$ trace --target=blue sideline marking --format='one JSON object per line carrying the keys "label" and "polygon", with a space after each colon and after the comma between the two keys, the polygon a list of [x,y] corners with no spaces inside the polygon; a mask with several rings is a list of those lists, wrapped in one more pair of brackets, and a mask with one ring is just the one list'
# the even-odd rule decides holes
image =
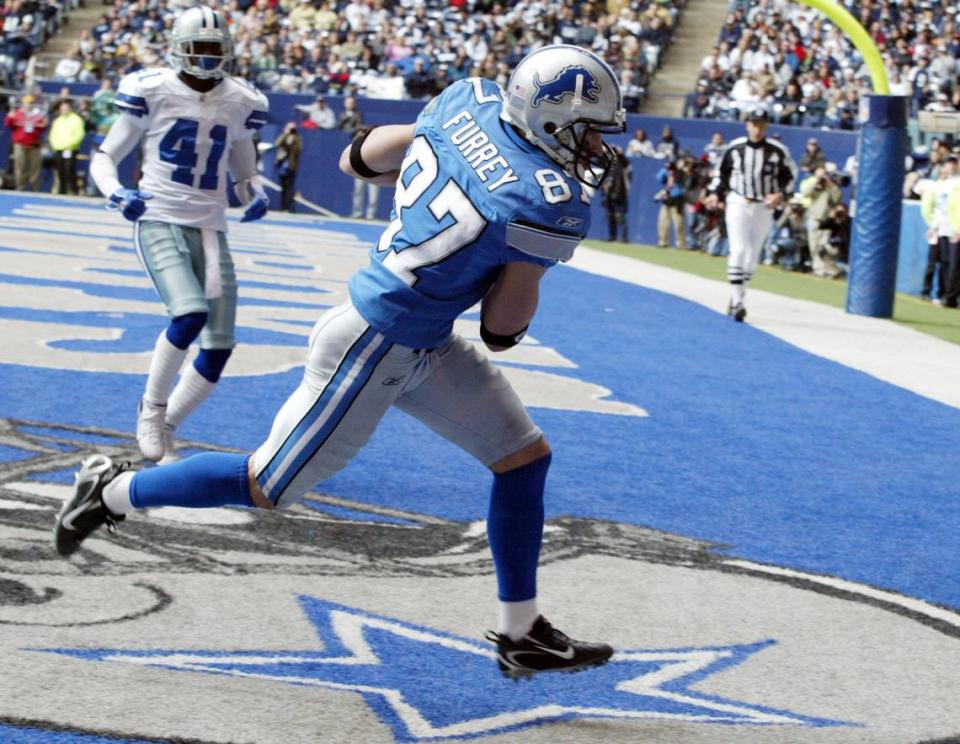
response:
{"label": "blue sideline marking", "polygon": [[36,453],[5,445],[0,445],[0,462],[13,462],[30,458],[36,455]]}

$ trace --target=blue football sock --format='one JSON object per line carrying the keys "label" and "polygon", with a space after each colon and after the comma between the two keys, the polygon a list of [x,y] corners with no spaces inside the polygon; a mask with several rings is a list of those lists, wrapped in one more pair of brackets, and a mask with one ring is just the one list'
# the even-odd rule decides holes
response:
{"label": "blue football sock", "polygon": [[202,453],[171,464],[138,471],[130,484],[130,501],[134,508],[140,509],[170,506],[197,508],[205,508],[229,505],[253,506],[249,488],[247,466],[249,455],[218,453]]}
{"label": "blue football sock", "polygon": [[518,469],[494,475],[487,527],[488,537],[497,573],[499,599],[508,602],[519,602],[536,597],[536,573],[542,538],[544,519],[543,495],[546,476],[551,460],[551,453]]}

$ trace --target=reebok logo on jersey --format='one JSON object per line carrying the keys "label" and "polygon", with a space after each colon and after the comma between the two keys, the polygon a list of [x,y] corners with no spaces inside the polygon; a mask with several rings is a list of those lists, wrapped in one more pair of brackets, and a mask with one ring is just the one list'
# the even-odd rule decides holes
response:
{"label": "reebok logo on jersey", "polygon": [[555,78],[541,83],[538,73],[534,74],[533,81],[537,89],[531,102],[532,108],[537,108],[542,101],[554,104],[560,104],[565,95],[577,96],[578,88],[580,96],[591,103],[598,103],[601,89],[599,84],[593,74],[585,67],[581,65],[575,65],[564,68]]}
{"label": "reebok logo on jersey", "polygon": [[383,380],[381,384],[384,386],[394,386],[402,383],[405,378],[403,377],[388,377]]}
{"label": "reebok logo on jersey", "polygon": [[560,227],[573,229],[580,228],[584,221],[583,219],[569,216],[564,216],[557,220],[556,224]]}

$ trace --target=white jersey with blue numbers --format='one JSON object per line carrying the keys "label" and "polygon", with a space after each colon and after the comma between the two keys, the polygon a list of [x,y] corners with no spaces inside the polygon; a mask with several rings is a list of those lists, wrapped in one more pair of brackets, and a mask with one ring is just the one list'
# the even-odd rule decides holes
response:
{"label": "white jersey with blue numbers", "polygon": [[228,204],[226,192],[228,155],[234,142],[249,137],[267,121],[267,97],[245,82],[228,76],[205,94],[194,90],[179,79],[176,71],[166,68],[155,68],[132,73],[121,80],[114,106],[144,131],[142,142],[142,174],[138,189],[154,194],[148,204],[147,218],[178,225],[226,231],[225,210]]}
{"label": "white jersey with blue numbers", "polygon": [[349,287],[353,305],[373,328],[395,343],[414,348],[433,348],[441,345],[450,337],[454,320],[485,295],[507,262],[530,262],[548,266],[569,258],[591,226],[588,189],[562,171],[544,152],[523,140],[501,117],[502,91],[494,82],[470,78],[454,84],[428,104],[417,120],[413,142],[401,167],[391,223],[371,252],[371,263],[351,279]]}

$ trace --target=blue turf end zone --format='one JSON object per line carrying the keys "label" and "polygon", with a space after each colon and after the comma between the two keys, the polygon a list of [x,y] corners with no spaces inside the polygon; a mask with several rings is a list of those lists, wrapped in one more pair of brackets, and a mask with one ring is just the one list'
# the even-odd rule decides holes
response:
{"label": "blue turf end zone", "polygon": [[[958,411],[798,349],[752,327],[733,324],[722,314],[666,294],[562,267],[548,273],[532,335],[577,364],[577,368],[550,371],[608,387],[612,398],[646,408],[647,418],[540,409],[532,411],[556,452],[546,491],[548,515],[577,515],[642,525],[728,545],[731,555],[868,583],[953,607],[960,607],[960,578],[953,569],[960,526],[960,501],[955,497],[960,467],[948,446],[960,428]],[[485,515],[490,479],[483,468],[403,414],[391,412],[364,452],[322,489],[339,497],[459,520],[474,520]],[[131,431],[144,377],[0,365],[0,416]],[[214,399],[179,431],[181,438],[251,449],[267,433],[273,413],[298,382],[298,371],[256,377],[225,377]],[[122,338],[100,344],[99,351],[147,351],[163,323],[159,316],[127,315]],[[239,343],[304,345],[302,336],[243,328]],[[3,307],[3,317],[64,322],[71,314]],[[330,222],[322,227],[370,238],[375,226]],[[88,325],[117,325],[116,319],[80,313],[72,320]],[[324,295],[305,291],[299,299],[323,312]]]}

